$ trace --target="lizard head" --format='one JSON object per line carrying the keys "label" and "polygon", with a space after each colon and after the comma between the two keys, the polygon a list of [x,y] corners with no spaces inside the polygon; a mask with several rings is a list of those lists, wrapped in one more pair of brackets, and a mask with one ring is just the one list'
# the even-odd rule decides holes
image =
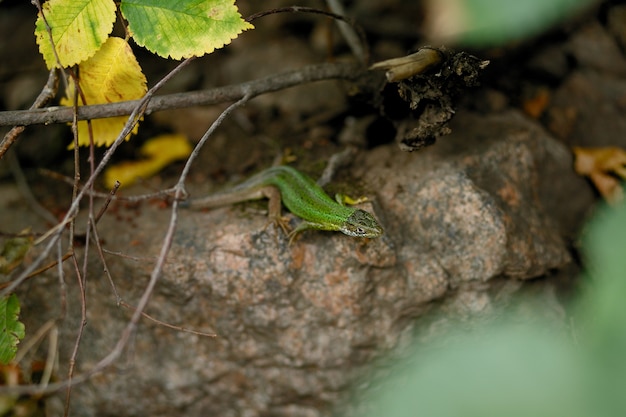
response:
{"label": "lizard head", "polygon": [[340,231],[347,235],[355,237],[362,237],[373,238],[378,237],[383,234],[383,229],[374,217],[369,213],[360,209],[356,209],[341,226]]}

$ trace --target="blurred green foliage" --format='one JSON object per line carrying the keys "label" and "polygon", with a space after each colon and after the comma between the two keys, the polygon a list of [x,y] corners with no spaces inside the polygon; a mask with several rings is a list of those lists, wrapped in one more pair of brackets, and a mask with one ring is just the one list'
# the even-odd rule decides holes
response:
{"label": "blurred green foliage", "polygon": [[540,322],[520,324],[520,320],[506,314],[497,322],[471,332],[458,328],[437,348],[425,346],[416,347],[406,360],[399,364],[389,379],[375,382],[377,388],[372,408],[361,416],[381,417],[541,417],[626,416],[626,205],[613,209],[600,209],[583,234],[584,258],[588,267],[585,276],[588,288],[574,306],[573,330],[558,332]]}
{"label": "blurred green foliage", "polygon": [[457,7],[461,8],[462,23],[461,34],[458,40],[461,44],[477,46],[493,46],[535,35],[547,29],[561,20],[575,13],[586,6],[592,4],[594,0],[457,0]]}

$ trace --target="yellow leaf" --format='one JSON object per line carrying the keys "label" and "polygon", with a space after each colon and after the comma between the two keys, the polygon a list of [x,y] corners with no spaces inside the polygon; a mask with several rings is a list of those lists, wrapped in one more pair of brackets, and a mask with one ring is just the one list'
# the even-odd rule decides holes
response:
{"label": "yellow leaf", "polygon": [[[55,55],[55,49],[58,57],[62,67],[72,66],[85,60],[94,55],[111,33],[116,16],[116,6],[114,0],[48,0],[42,7],[46,20],[39,14],[36,24],[35,34],[37,43],[49,69],[59,66]],[[49,24],[55,48],[54,50],[50,41],[50,34],[46,26],[46,22]]]}
{"label": "yellow leaf", "polygon": [[[128,43],[123,38],[111,37],[105,42],[100,50],[91,58],[79,64],[79,84],[87,104],[100,104],[139,99],[147,92],[146,79]],[[104,145],[109,146],[117,137],[127,120],[125,116],[95,120],[91,122],[94,135],[94,143],[98,146]],[[78,125],[79,135],[79,145],[88,146],[89,140],[87,122],[82,120]],[[74,85],[70,84],[66,97],[60,101],[62,105],[71,106],[74,94]],[[79,105],[85,104],[79,96]],[[132,133],[136,133],[136,126]],[[126,139],[130,138],[130,134]]]}
{"label": "yellow leaf", "polygon": [[575,171],[580,175],[588,176],[596,188],[605,199],[610,203],[619,203],[623,198],[623,191],[620,179],[626,179],[626,151],[618,147],[586,148],[578,147],[574,147],[573,150],[575,157]]}
{"label": "yellow leaf", "polygon": [[106,188],[113,188],[117,180],[123,185],[127,186],[133,183],[140,178],[147,178],[155,174],[175,160],[183,159],[190,155],[192,149],[185,135],[175,134],[161,135],[148,140],[142,147],[139,152],[147,158],[139,161],[128,161],[109,167],[104,174],[104,180]]}

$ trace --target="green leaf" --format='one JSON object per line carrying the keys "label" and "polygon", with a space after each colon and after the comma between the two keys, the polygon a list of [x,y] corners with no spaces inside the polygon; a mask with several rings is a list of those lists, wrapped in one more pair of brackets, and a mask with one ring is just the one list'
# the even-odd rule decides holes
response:
{"label": "green leaf", "polygon": [[121,5],[121,10],[128,23],[129,29],[136,43],[165,58],[170,57],[174,59],[178,59],[207,54],[228,44],[242,32],[254,27],[242,19],[233,0],[122,0]]}
{"label": "green leaf", "polygon": [[19,301],[15,295],[11,294],[0,299],[0,364],[7,364],[13,360],[17,351],[17,345],[21,339],[25,337],[25,327],[18,319],[20,308]]}
{"label": "green leaf", "polygon": [[[45,18],[51,29],[52,39],[60,62],[62,67],[72,66],[93,56],[105,41],[112,30],[113,24],[116,18],[116,7],[113,0],[50,0],[42,5]],[[49,69],[59,66],[58,65],[46,26],[45,22],[40,13],[37,19],[35,32],[37,44]]]}

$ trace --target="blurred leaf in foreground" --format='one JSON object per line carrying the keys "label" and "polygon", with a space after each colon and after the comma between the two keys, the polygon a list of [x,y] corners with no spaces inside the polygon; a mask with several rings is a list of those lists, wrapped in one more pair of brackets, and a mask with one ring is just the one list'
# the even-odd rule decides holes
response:
{"label": "blurred leaf in foreground", "polygon": [[427,5],[427,30],[432,37],[440,40],[474,46],[494,46],[536,35],[588,5],[592,4],[594,0],[440,0],[428,0]]}
{"label": "blurred leaf in foreground", "polygon": [[398,366],[399,371],[388,381],[382,382],[382,393],[375,401],[375,406],[364,415],[368,417],[418,417],[422,416],[497,417],[582,417],[590,415],[585,412],[581,371],[577,364],[578,358],[574,346],[565,339],[545,329],[514,325],[511,321],[468,335],[453,335],[454,343],[438,349],[416,349],[409,360]]}
{"label": "blurred leaf in foreground", "polygon": [[591,416],[618,417],[626,415],[626,360],[624,356],[626,349],[626,209],[624,204],[616,208],[603,207],[590,223],[583,237],[589,287],[578,301],[572,334],[548,328],[540,321],[526,324],[505,319],[469,334],[459,327],[447,335],[443,346],[421,346],[413,350],[409,358],[398,363],[390,379],[377,382],[372,407],[362,404],[367,411],[359,416],[414,417],[426,416],[467,417],[576,417]]}
{"label": "blurred leaf in foreground", "polygon": [[626,384],[626,251],[626,206],[623,202],[619,207],[604,207],[596,213],[583,237],[585,259],[588,263],[586,276],[589,284],[589,289],[582,301],[578,321],[582,324],[579,339],[589,350],[590,359],[586,364],[590,369],[595,415],[610,416],[626,416],[626,398],[624,391]]}

